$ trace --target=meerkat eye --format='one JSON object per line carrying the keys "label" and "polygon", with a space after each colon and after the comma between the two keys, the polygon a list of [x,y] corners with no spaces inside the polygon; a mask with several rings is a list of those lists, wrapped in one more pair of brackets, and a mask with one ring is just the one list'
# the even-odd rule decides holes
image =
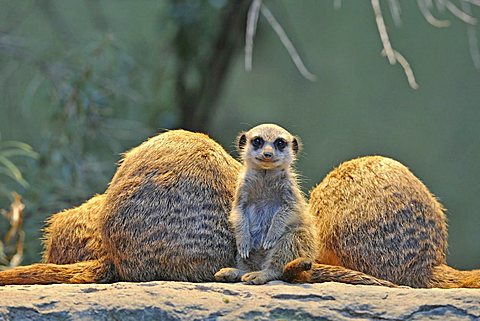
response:
{"label": "meerkat eye", "polygon": [[263,145],[264,141],[261,137],[257,137],[253,139],[251,143],[252,143],[252,144],[255,149],[259,148]]}
{"label": "meerkat eye", "polygon": [[274,145],[280,150],[282,150],[286,147],[287,143],[284,139],[281,138],[277,138],[279,139],[275,140]]}

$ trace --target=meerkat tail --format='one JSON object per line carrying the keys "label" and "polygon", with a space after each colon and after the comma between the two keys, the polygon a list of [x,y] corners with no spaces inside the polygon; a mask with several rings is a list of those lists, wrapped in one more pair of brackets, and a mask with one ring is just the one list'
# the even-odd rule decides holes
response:
{"label": "meerkat tail", "polygon": [[438,266],[434,267],[431,279],[429,283],[429,287],[434,288],[480,288],[480,270],[463,271],[457,270],[447,265],[443,264]]}
{"label": "meerkat tail", "polygon": [[114,281],[115,277],[113,266],[104,260],[92,260],[70,264],[60,265],[47,263],[43,264],[42,263],[18,267],[0,272],[0,285],[23,285],[42,284],[65,283],[77,284],[86,283],[106,283]]}
{"label": "meerkat tail", "polygon": [[299,258],[287,264],[284,270],[283,279],[286,281],[294,283],[309,283],[332,282],[337,282],[358,285],[372,285],[392,287],[398,287],[397,285],[391,282],[373,277],[367,274],[340,266],[336,266],[324,264],[318,264],[303,258]]}

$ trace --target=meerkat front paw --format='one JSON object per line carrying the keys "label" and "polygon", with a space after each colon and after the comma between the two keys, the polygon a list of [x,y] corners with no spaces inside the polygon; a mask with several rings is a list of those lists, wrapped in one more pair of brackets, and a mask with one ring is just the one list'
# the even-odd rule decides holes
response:
{"label": "meerkat front paw", "polygon": [[266,250],[273,248],[278,241],[278,237],[275,235],[268,233],[265,238],[262,245],[263,249]]}
{"label": "meerkat front paw", "polygon": [[241,281],[246,283],[247,284],[258,285],[267,283],[270,279],[267,276],[265,272],[259,271],[255,271],[257,272],[253,272],[247,273],[241,277]]}
{"label": "meerkat front paw", "polygon": [[248,240],[244,240],[238,243],[240,244],[237,245],[237,249],[240,256],[244,260],[248,258],[251,250],[251,243],[249,239]]}
{"label": "meerkat front paw", "polygon": [[235,268],[223,268],[217,272],[214,276],[216,281],[223,282],[239,282],[244,272],[239,269]]}

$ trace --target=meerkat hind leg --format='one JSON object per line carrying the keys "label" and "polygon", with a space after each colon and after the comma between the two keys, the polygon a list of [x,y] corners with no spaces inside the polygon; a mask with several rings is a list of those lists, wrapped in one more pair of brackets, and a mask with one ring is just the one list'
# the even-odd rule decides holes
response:
{"label": "meerkat hind leg", "polygon": [[247,273],[242,276],[241,280],[247,284],[263,284],[273,280],[280,280],[283,274],[284,267],[287,263],[300,256],[300,251],[302,238],[297,234],[293,232],[283,235],[269,252],[262,266],[262,270]]}

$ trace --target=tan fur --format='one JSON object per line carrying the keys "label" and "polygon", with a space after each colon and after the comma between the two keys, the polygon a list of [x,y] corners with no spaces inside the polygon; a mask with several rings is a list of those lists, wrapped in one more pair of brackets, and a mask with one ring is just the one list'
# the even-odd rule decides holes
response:
{"label": "tan fur", "polygon": [[95,260],[105,256],[105,252],[102,245],[99,227],[102,206],[105,199],[105,194],[97,195],[78,207],[66,210],[51,216],[47,221],[47,226],[44,230],[44,247],[43,262],[59,264],[67,264],[84,261]]}
{"label": "tan fur", "polygon": [[65,283],[79,284],[80,283],[102,283],[114,281],[116,277],[114,269],[108,261],[102,260],[93,260],[69,264],[50,264],[46,263],[23,266],[0,272],[0,285],[17,285],[40,284]]}
{"label": "tan fur", "polygon": [[[291,166],[299,147],[299,141],[286,130],[276,125],[270,124],[264,124],[253,128],[239,137],[239,147],[241,156],[244,162],[244,169],[240,174],[230,219],[234,229],[237,243],[237,263],[235,268],[224,268],[215,274],[217,281],[243,281],[249,284],[263,284],[271,280],[278,279],[282,276],[284,264],[299,256],[315,258],[315,235],[310,215],[302,193],[298,185],[296,175]],[[261,146],[255,146],[255,140],[262,140]],[[283,148],[276,143],[280,140],[285,144]]]}
{"label": "tan fur", "polygon": [[314,263],[313,261],[303,258],[299,258],[287,264],[283,278],[292,282],[298,283],[326,282],[330,281],[353,284],[370,285],[375,285],[391,287],[397,287],[397,285],[385,280],[379,279],[363,273],[340,266]]}
{"label": "tan fur", "polygon": [[45,242],[44,264],[37,264],[0,272],[0,284],[90,283],[95,282],[167,280],[200,281],[211,281],[215,272],[223,266],[233,264],[235,256],[235,240],[227,222],[236,182],[241,165],[225,152],[223,148],[205,135],[181,130],[174,130],[159,135],[126,153],[106,192],[96,196],[79,207],[61,212],[52,216],[45,231]]}
{"label": "tan fur", "polygon": [[340,280],[322,264],[333,264],[365,274],[362,278],[366,280],[363,284],[372,284],[370,277],[386,280],[395,284],[416,287],[438,287],[442,288],[461,287],[480,287],[480,272],[476,271],[458,271],[446,265],[447,233],[446,217],[442,206],[419,179],[412,174],[405,166],[395,160],[378,156],[372,156],[355,159],[344,163],[327,175],[325,179],[312,190],[310,200],[311,210],[314,216],[319,239],[319,256],[315,264],[308,266],[308,259],[299,259],[286,266],[285,272],[288,280],[304,282],[338,281],[351,283],[348,277]]}

